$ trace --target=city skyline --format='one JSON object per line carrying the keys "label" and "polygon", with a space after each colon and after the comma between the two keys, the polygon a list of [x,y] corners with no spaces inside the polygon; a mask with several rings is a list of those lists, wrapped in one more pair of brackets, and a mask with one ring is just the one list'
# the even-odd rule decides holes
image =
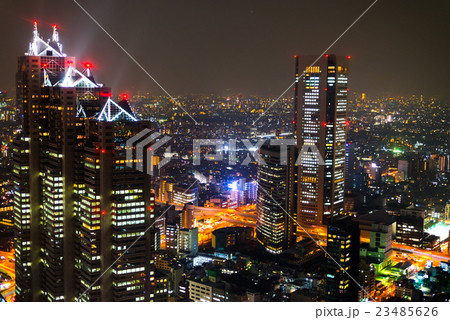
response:
{"label": "city skyline", "polygon": [[[323,51],[371,2],[347,1],[339,4],[323,1],[316,4],[288,1],[278,4],[276,11],[272,2],[216,3],[201,1],[188,5],[174,1],[178,6],[172,14],[170,4],[138,4],[139,13],[131,6],[126,6],[121,0],[113,3],[94,5],[80,2],[105,28],[123,46],[173,95],[194,94],[249,95],[278,96],[289,86],[291,77],[291,57],[295,55],[304,56]],[[370,96],[415,94],[444,99],[450,98],[445,89],[448,83],[444,68],[438,68],[439,54],[448,44],[439,38],[439,31],[448,28],[447,10],[435,10],[434,6],[449,5],[442,0],[425,5],[421,2],[415,2],[406,7],[396,3],[388,4],[380,1],[331,49],[337,54],[353,56],[352,91],[364,92]],[[0,54],[2,61],[14,59],[13,53],[21,49],[19,44],[28,40],[26,31],[33,20],[38,20],[43,34],[50,36],[49,28],[56,22],[67,40],[67,51],[85,61],[91,62],[100,78],[109,78],[111,87],[131,94],[149,92],[156,95],[163,93],[117,46],[74,2],[69,4],[48,0],[16,2],[5,2],[2,6],[8,28],[0,31],[1,37],[20,39],[13,42],[9,50]],[[4,76],[0,80],[0,86],[9,91],[13,90],[12,81]],[[320,28],[314,21],[319,13],[303,14],[308,12],[321,12]],[[6,63],[5,74],[11,74],[13,67]],[[428,19],[427,11],[434,11],[432,24]],[[56,10],[38,10],[51,7]],[[187,14],[179,15],[182,9]],[[265,25],[268,20],[271,28]],[[139,37],[144,33],[150,36]]]}

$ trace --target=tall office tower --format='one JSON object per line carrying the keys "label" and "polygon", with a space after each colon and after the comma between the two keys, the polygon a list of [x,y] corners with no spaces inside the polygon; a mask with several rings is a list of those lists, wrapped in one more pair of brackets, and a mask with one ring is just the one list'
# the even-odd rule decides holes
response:
{"label": "tall office tower", "polygon": [[[13,171],[14,191],[14,214],[16,234],[16,296],[18,301],[72,301],[77,298],[76,282],[77,268],[80,253],[77,244],[80,233],[78,229],[82,211],[80,196],[84,191],[85,184],[84,179],[87,160],[85,156],[86,121],[89,117],[99,122],[106,122],[111,119],[93,118],[103,107],[112,103],[109,98],[111,94],[109,89],[96,82],[91,73],[91,65],[86,63],[82,72],[77,69],[74,57],[68,57],[63,53],[56,26],[53,27],[53,35],[47,43],[40,37],[35,21],[32,41],[26,54],[19,58],[17,77],[17,103],[22,109],[23,118],[22,131],[14,142],[13,153],[14,167]],[[104,162],[105,166],[99,170],[111,170],[107,166],[109,162]],[[101,256],[100,261],[105,264],[107,259]]]}
{"label": "tall office tower", "polygon": [[17,86],[17,104],[21,110],[23,118],[22,131],[14,143],[14,163],[13,178],[14,182],[16,243],[16,295],[18,301],[41,300],[62,300],[64,296],[69,297],[73,294],[71,287],[74,267],[73,261],[74,227],[73,214],[75,163],[75,152],[82,140],[83,130],[80,124],[83,118],[76,116],[79,110],[83,110],[83,116],[88,116],[80,105],[80,101],[86,102],[88,114],[99,108],[102,96],[110,92],[109,88],[104,88],[94,80],[87,66],[82,73],[75,68],[75,58],[66,56],[63,52],[56,26],[54,26],[51,39],[46,43],[40,36],[35,21],[32,41],[29,46],[29,51],[18,59]]}
{"label": "tall office tower", "polygon": [[[17,104],[22,110],[22,132],[14,143],[13,153],[14,168],[13,172],[15,205],[14,209],[16,233],[16,300],[21,301],[38,300],[42,288],[40,282],[41,238],[42,224],[41,217],[45,208],[41,203],[43,181],[44,177],[41,177],[41,171],[46,162],[44,158],[49,155],[44,148],[48,145],[49,125],[49,117],[56,107],[57,113],[66,112],[70,110],[62,110],[61,102],[53,98],[54,94],[64,94],[64,88],[45,86],[46,82],[49,78],[48,73],[51,73],[54,81],[60,81],[64,76],[64,70],[76,61],[73,57],[66,57],[62,52],[58,39],[59,38],[55,27],[51,42],[45,42],[39,35],[36,21],[34,24],[33,39],[26,54],[18,58],[18,71],[16,77],[16,84]],[[54,222],[54,232],[50,236],[61,232],[61,220],[65,217],[58,217]],[[62,284],[64,280],[60,274],[60,268],[56,268],[54,274],[57,281]],[[62,204],[63,200],[59,194],[54,197],[59,209]],[[62,237],[53,245],[56,250],[62,247]],[[47,241],[55,241],[55,237],[49,237],[45,236]],[[61,289],[55,294],[55,298],[61,296]],[[57,181],[58,187],[56,191],[63,188],[59,185],[63,181]],[[63,261],[59,261],[59,267],[62,267]],[[49,110],[50,106],[53,110],[50,114]]]}
{"label": "tall office tower", "polygon": [[[313,224],[325,223],[330,218],[343,212],[346,132],[347,88],[348,58],[340,57],[333,55],[324,55],[315,64],[316,57],[296,57],[296,77],[294,107],[296,117],[296,127],[297,145],[303,156],[303,160],[298,167],[298,219],[300,223]],[[315,154],[315,150],[319,150],[320,158]],[[299,78],[299,72],[304,73],[303,77]],[[323,166],[320,160],[324,161]]]}
{"label": "tall office tower", "polygon": [[296,239],[295,216],[289,217],[286,210],[288,199],[287,194],[287,166],[280,163],[280,146],[275,146],[265,145],[260,148],[260,155],[265,164],[260,163],[258,170],[257,215],[257,225],[256,229],[257,239],[269,252],[277,254],[281,252],[294,244]]}
{"label": "tall office tower", "polygon": [[[81,301],[150,301],[150,276],[152,272],[150,244],[155,240],[150,232],[145,233],[154,221],[155,196],[151,192],[151,181],[150,176],[127,166],[127,161],[134,161],[126,158],[126,141],[145,128],[149,128],[149,122],[136,120],[126,99],[117,104],[109,99],[97,117],[88,121],[86,127],[86,140],[82,154],[83,176],[79,182],[81,186],[79,197],[79,213],[76,217],[77,248],[78,253],[76,258],[77,278],[76,286],[77,296],[87,292],[81,297]],[[118,262],[114,263],[133,242],[133,246]],[[101,279],[91,289],[90,287],[101,275]]]}
{"label": "tall office tower", "polygon": [[348,302],[357,301],[359,287],[354,280],[358,281],[359,265],[359,255],[360,233],[358,223],[347,216],[341,216],[332,220],[328,226],[327,243],[327,252],[326,281],[325,288],[328,301],[344,301]]}

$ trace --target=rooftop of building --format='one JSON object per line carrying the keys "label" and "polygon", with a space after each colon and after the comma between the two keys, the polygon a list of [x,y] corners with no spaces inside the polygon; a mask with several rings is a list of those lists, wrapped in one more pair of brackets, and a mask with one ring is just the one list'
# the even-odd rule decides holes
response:
{"label": "rooftop of building", "polygon": [[394,223],[395,222],[395,218],[394,218],[385,211],[387,210],[382,209],[380,210],[375,210],[367,214],[361,215],[354,219],[354,220],[360,222],[358,223],[371,224],[375,223],[389,225]]}

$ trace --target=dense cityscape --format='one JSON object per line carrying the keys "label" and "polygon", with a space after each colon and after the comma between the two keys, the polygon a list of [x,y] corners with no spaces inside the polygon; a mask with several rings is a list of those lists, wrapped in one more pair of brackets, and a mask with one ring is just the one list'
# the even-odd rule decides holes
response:
{"label": "dense cityscape", "polygon": [[[438,316],[435,302],[450,302],[450,118],[448,92],[433,96],[424,90],[406,94],[373,94],[371,88],[353,90],[354,57],[335,52],[331,45],[324,53],[290,55],[289,87],[280,95],[239,93],[246,90],[228,90],[228,94],[170,94],[121,44],[117,45],[162,91],[122,88],[105,75],[103,61],[92,62],[67,50],[64,27],[27,20],[28,33],[20,36],[22,51],[14,53],[15,74],[3,74],[12,85],[0,90],[0,302],[292,302],[314,303],[316,318],[338,317],[355,318],[353,306],[365,302],[422,302],[430,305],[408,310],[410,316]],[[382,317],[409,315],[395,304],[381,304],[389,306]],[[342,309],[326,310],[329,303],[354,302],[346,314]],[[91,19],[95,20],[78,2],[74,1]],[[375,4],[376,0],[355,22]],[[101,28],[116,43],[115,39]]]}

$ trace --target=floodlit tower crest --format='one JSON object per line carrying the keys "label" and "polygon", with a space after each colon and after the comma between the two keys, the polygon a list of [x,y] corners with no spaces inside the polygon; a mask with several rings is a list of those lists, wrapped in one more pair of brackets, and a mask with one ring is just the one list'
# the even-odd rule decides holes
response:
{"label": "floodlit tower crest", "polygon": [[33,56],[50,56],[63,57],[67,56],[62,52],[62,45],[59,41],[59,36],[56,25],[53,25],[53,31],[52,38],[45,42],[41,37],[38,32],[37,21],[34,21],[33,38],[29,45],[29,49],[26,55]]}

